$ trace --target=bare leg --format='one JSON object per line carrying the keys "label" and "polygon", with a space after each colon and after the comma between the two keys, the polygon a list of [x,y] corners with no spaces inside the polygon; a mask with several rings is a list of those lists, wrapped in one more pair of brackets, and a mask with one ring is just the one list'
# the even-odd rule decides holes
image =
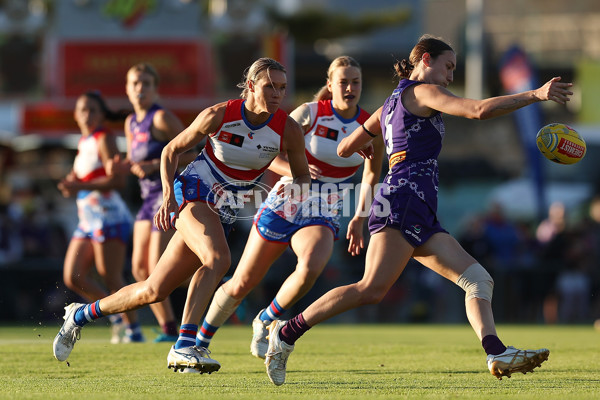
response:
{"label": "bare leg", "polygon": [[137,309],[155,302],[164,300],[181,282],[185,280],[195,272],[199,264],[197,256],[189,249],[180,233],[176,232],[159,261],[155,269],[148,279],[142,282],[137,282],[124,287],[115,293],[100,300],[100,307],[104,315],[108,315]]}
{"label": "bare leg", "polygon": [[413,247],[405,240],[400,231],[390,228],[384,228],[383,230],[373,235],[367,250],[366,257],[365,273],[362,279],[356,283],[332,289],[309,306],[302,314],[307,324],[311,327],[334,316],[362,305],[378,303],[385,295],[394,282],[399,278],[413,252]]}
{"label": "bare leg", "polygon": [[[477,262],[472,256],[467,253],[451,235],[444,233],[438,233],[429,239],[426,243],[415,250],[415,259],[424,265],[452,282],[456,282],[459,276],[470,266]],[[497,335],[496,332],[491,303],[486,300],[476,298],[466,301],[466,311],[467,317],[476,334],[480,340],[487,335]]]}
{"label": "bare leg", "polygon": [[256,230],[256,226],[253,226],[251,230],[241,258],[231,279],[223,284],[223,288],[228,295],[236,299],[240,302],[254,289],[263,278],[275,260],[277,260],[289,245],[283,243],[269,242],[263,239]]}
{"label": "bare leg", "polygon": [[298,301],[311,289],[323,270],[332,254],[334,237],[330,229],[324,226],[317,225],[303,228],[293,235],[291,242],[291,246],[298,258],[298,262],[295,270],[283,283],[276,296],[277,301],[283,309],[288,309]]}
{"label": "bare leg", "polygon": [[182,324],[198,324],[217,286],[229,268],[231,261],[230,251],[217,213],[204,203],[197,202],[188,204],[181,212],[176,224],[177,230],[185,239],[190,251],[197,256],[197,266],[202,265],[194,275],[188,288],[188,293],[182,317]]}
{"label": "bare leg", "polygon": [[[157,231],[152,231],[152,222],[148,220],[136,221],[134,225],[132,263],[132,273],[135,279],[139,282],[147,279],[154,269],[159,259],[174,231],[163,232]],[[149,305],[158,322],[162,326],[169,322],[173,322],[175,318],[169,298],[167,297],[163,302],[154,303]]]}
{"label": "bare leg", "polygon": [[[114,293],[126,285],[123,277],[123,272],[126,253],[126,244],[117,239],[110,239],[103,243],[93,242],[96,267],[100,276],[101,276],[110,294]],[[135,312],[131,311],[124,314],[124,319],[130,324],[137,322],[137,316]]]}
{"label": "bare leg", "polygon": [[91,271],[94,266],[94,252],[91,240],[85,240],[73,239],[69,244],[65,257],[63,272],[63,280],[68,288],[87,300],[91,302],[106,296],[108,292],[90,275]]}

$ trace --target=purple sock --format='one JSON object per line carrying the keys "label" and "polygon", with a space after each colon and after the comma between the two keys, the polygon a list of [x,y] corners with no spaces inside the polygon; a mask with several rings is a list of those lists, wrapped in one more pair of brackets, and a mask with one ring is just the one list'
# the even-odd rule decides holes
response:
{"label": "purple sock", "polygon": [[279,336],[281,340],[290,345],[294,345],[295,342],[307,331],[311,328],[306,322],[303,317],[302,314],[298,314],[297,316],[289,320],[281,329],[279,333]]}
{"label": "purple sock", "polygon": [[482,345],[487,355],[497,355],[502,353],[506,351],[506,347],[497,336],[493,335],[486,335],[482,340]]}

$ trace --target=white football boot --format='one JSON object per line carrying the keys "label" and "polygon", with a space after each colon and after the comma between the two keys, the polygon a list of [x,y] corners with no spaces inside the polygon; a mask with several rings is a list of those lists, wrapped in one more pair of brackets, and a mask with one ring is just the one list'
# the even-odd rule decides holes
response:
{"label": "white football boot", "polygon": [[53,343],[53,352],[56,359],[60,361],[65,361],[69,356],[74,346],[76,341],[80,339],[82,326],[77,325],[74,320],[75,312],[85,304],[79,303],[72,303],[65,307],[64,322],[59,332],[56,336]]}
{"label": "white football boot", "polygon": [[487,363],[491,374],[501,380],[503,376],[510,378],[513,372],[521,372],[524,374],[528,372],[533,372],[534,368],[541,366],[542,363],[548,359],[549,355],[549,350],[544,348],[536,350],[521,350],[511,346],[508,346],[505,352],[498,355],[487,355]]}
{"label": "white football boot", "polygon": [[123,321],[118,323],[112,323],[111,326],[111,338],[110,343],[113,344],[118,344],[122,342],[125,333],[126,325]]}
{"label": "white football boot", "polygon": [[252,323],[253,331],[253,335],[250,347],[251,353],[254,356],[265,360],[265,356],[268,350],[269,344],[267,337],[269,333],[267,327],[271,323],[262,320],[259,318],[262,313],[264,309],[257,314]]}
{"label": "white football boot", "polygon": [[268,338],[269,342],[268,350],[266,354],[265,363],[268,376],[272,383],[278,386],[283,384],[285,382],[287,361],[289,356],[294,349],[294,345],[290,345],[282,341],[279,337],[279,331],[284,326],[287,321],[277,320],[271,323],[268,328],[269,332]]}
{"label": "white football boot", "polygon": [[221,366],[219,362],[211,358],[210,357],[210,352],[207,348],[194,346],[177,349],[172,346],[167,358],[168,364],[168,368],[173,368],[174,372],[191,373],[211,373],[219,370]]}

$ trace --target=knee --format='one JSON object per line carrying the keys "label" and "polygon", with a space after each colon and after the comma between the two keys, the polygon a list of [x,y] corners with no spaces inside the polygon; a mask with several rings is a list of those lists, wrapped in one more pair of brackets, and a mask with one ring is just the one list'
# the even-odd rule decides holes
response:
{"label": "knee", "polygon": [[143,293],[144,303],[149,304],[160,302],[164,301],[169,295],[171,293],[164,289],[161,285],[157,285],[148,280],[144,280],[144,285],[142,289]]}
{"label": "knee", "polygon": [[132,264],[132,275],[136,281],[140,282],[145,280],[149,277],[148,271],[143,265],[139,264]]}
{"label": "knee", "polygon": [[72,291],[76,291],[84,285],[82,284],[84,279],[79,275],[69,274],[63,276],[63,280],[66,287]]}
{"label": "knee", "polygon": [[324,266],[313,263],[305,263],[299,262],[295,271],[297,282],[302,286],[308,286],[312,287],[317,279],[320,275],[322,271]]}
{"label": "knee", "polygon": [[362,282],[359,282],[355,285],[357,293],[357,298],[360,305],[366,305],[377,304],[381,302],[387,293],[388,287],[372,284],[366,284]]}
{"label": "knee", "polygon": [[241,277],[236,277],[235,274],[232,278],[224,284],[224,288],[229,295],[235,299],[240,300],[247,296],[258,284],[261,281],[252,275],[248,275]]}
{"label": "knee", "polygon": [[469,300],[475,298],[483,299],[491,302],[492,298],[494,282],[493,279],[485,269],[481,265],[476,263],[467,268],[457,279],[456,284],[462,288],[465,292],[465,300]]}
{"label": "knee", "polygon": [[225,275],[231,266],[231,256],[229,251],[215,254],[208,260],[204,263],[206,267],[210,267],[217,275],[220,280]]}

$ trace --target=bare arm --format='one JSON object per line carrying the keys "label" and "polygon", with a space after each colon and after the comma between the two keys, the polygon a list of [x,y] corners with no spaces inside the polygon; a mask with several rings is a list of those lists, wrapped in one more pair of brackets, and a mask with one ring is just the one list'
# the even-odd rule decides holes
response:
{"label": "bare arm", "polygon": [[169,142],[163,149],[161,156],[160,170],[163,193],[163,203],[154,218],[154,223],[159,229],[166,230],[170,229],[170,213],[172,212],[178,215],[178,205],[174,194],[173,181],[179,161],[179,155],[193,148],[207,135],[217,130],[223,120],[226,106],[226,103],[220,103],[202,111],[191,124]]}
{"label": "bare arm", "polygon": [[299,124],[295,122],[292,118],[288,117],[283,136],[283,147],[282,152],[286,153],[291,173],[295,183],[301,185],[305,183],[310,184],[310,176],[305,151],[304,136],[301,128]]}
{"label": "bare arm", "polygon": [[494,97],[482,100],[467,99],[456,96],[442,86],[429,84],[422,84],[409,89],[403,97],[403,101],[407,109],[417,115],[428,116],[435,110],[451,115],[473,119],[487,119],[507,114],[528,105],[536,102],[552,100],[559,104],[565,104],[573,93],[569,89],[573,83],[562,83],[560,77],[555,77],[541,87],[537,89],[510,95]]}
{"label": "bare arm", "polygon": [[337,153],[340,157],[349,158],[353,153],[357,152],[365,158],[372,158],[373,154],[372,140],[375,138],[368,133],[377,136],[382,135],[380,121],[382,110],[381,106],[377,111],[370,116],[368,120],[340,142],[337,149]]}
{"label": "bare arm", "polygon": [[359,255],[364,246],[364,223],[368,215],[369,208],[374,195],[375,186],[379,181],[385,152],[385,148],[382,136],[380,135],[372,139],[373,151],[373,157],[365,159],[359,197],[354,217],[351,220],[348,225],[346,237],[349,241],[348,251],[352,256]]}

